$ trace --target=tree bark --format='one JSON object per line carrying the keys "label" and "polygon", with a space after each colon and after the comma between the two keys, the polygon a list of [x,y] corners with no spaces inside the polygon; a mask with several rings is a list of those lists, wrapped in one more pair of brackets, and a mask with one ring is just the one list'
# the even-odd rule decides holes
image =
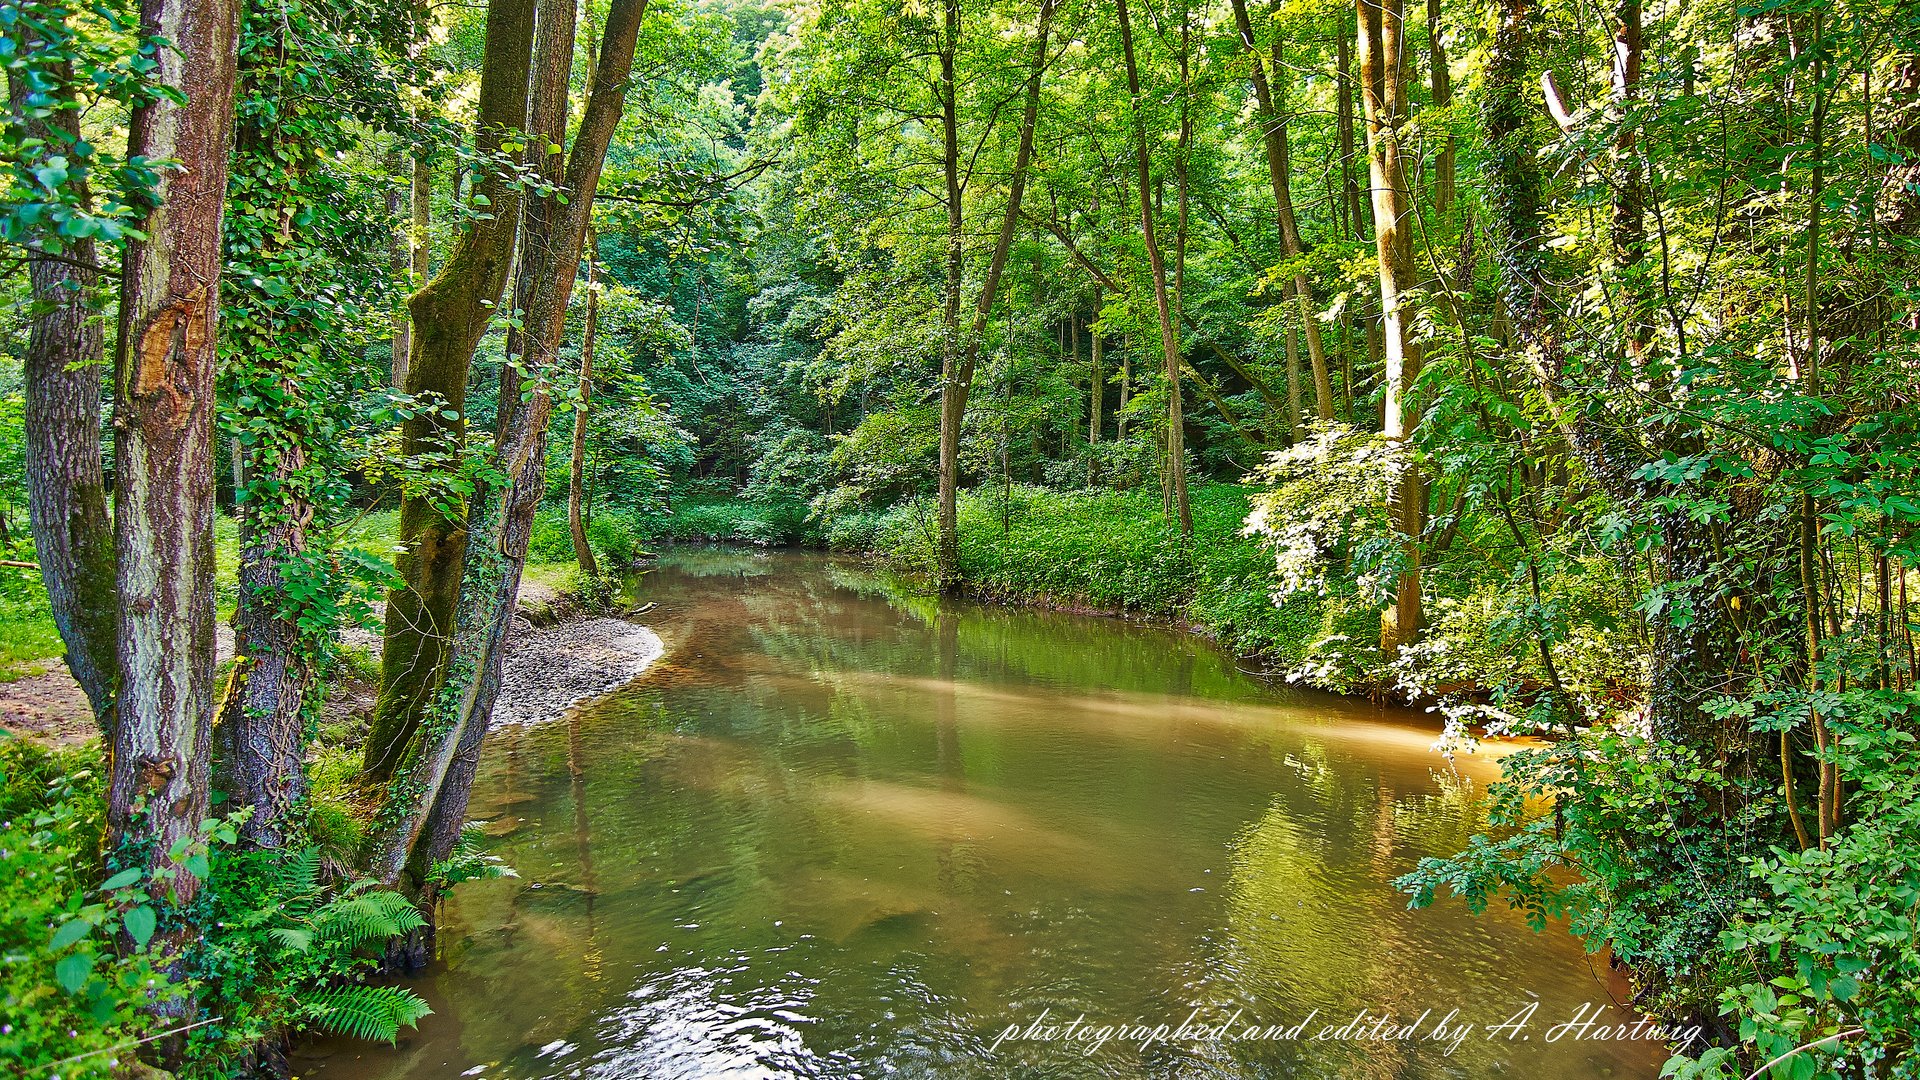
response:
{"label": "tree bark", "polygon": [[[1441,16],[1443,0],[1426,0],[1431,104],[1437,109],[1444,109],[1451,104],[1451,80]],[[1455,197],[1457,141],[1449,129],[1434,160],[1433,206],[1440,215],[1449,213]],[[1624,0],[1636,4],[1638,0]]]}
{"label": "tree bark", "polygon": [[591,577],[599,574],[596,560],[588,541],[584,509],[585,497],[585,454],[591,403],[599,300],[597,282],[597,238],[590,227],[586,241],[588,304],[583,339],[577,402],[572,437],[568,498],[569,524],[577,562],[581,570]]}
{"label": "tree bark", "polygon": [[1341,160],[1342,205],[1352,237],[1362,240],[1370,238],[1363,211],[1355,162],[1356,146],[1354,126],[1354,102],[1355,90],[1351,71],[1353,38],[1345,32],[1343,16],[1341,29],[1336,35],[1336,99],[1337,128]]}
{"label": "tree bark", "polygon": [[[1011,247],[1032,155],[1041,81],[1045,67],[1050,24],[1057,0],[1041,0],[1036,32],[1034,58],[1026,85],[1025,100],[1014,169],[1010,178],[1008,199],[990,259],[987,275],[964,341],[949,345],[941,386],[940,468],[937,525],[937,565],[940,590],[950,596],[961,591],[957,529],[958,458],[967,400],[986,326]],[[941,61],[945,95],[943,116],[949,205],[949,248],[948,311],[957,326],[962,250],[956,109],[953,63],[959,32],[958,0],[947,0],[947,38]]]}
{"label": "tree bark", "polygon": [[[121,608],[116,643],[120,682],[111,736],[107,820],[110,847],[155,868],[175,870],[163,888],[172,904],[183,908],[199,893],[200,880],[175,862],[177,846],[194,839],[208,812],[214,668],[213,425],[222,223],[235,86],[238,5],[234,0],[142,0],[142,34],[170,41],[172,48],[156,50],[152,81],[184,93],[184,104],[165,97],[143,105],[131,115],[128,155],[179,163],[159,174],[156,205],[140,225],[145,237],[129,239],[124,260],[116,357],[116,584]],[[166,948],[183,946],[193,933],[190,921],[164,934]]]}
{"label": "tree bark", "polygon": [[[465,440],[464,397],[473,354],[488,329],[506,285],[521,208],[520,190],[491,175],[477,183],[489,211],[461,235],[439,273],[407,302],[413,327],[406,393],[433,402],[402,427],[402,454],[411,457],[456,451]],[[382,783],[391,777],[442,677],[459,592],[467,537],[463,522],[442,512],[431,492],[409,491],[401,499],[397,569],[403,583],[389,595],[382,655],[382,686],[366,745],[363,772],[372,782]],[[479,153],[497,153],[506,133],[523,129],[527,123],[528,83],[534,27],[535,0],[489,0],[475,143]]]}
{"label": "tree bark", "polygon": [[964,408],[954,405],[961,392],[956,390],[960,359],[959,326],[964,253],[957,109],[956,55],[960,33],[959,0],[944,0],[944,34],[939,52],[943,155],[944,196],[947,218],[945,302],[942,321],[941,426],[939,435],[938,490],[936,516],[936,577],[942,595],[956,595],[961,589],[957,528],[958,452]]}
{"label": "tree bark", "polygon": [[[1105,378],[1103,363],[1103,336],[1090,322],[1089,328],[1091,360],[1090,385],[1090,415],[1088,435],[1089,446],[1099,443],[1103,425],[1104,386]],[[1095,319],[1098,319],[1101,307],[1100,294],[1096,293]]]}
{"label": "tree bark", "polygon": [[[30,519],[37,560],[53,617],[66,649],[66,665],[85,694],[104,733],[111,737],[110,711],[117,672],[114,528],[108,505],[103,466],[101,422],[104,348],[103,322],[88,309],[97,281],[98,248],[91,236],[65,242],[60,259],[29,250],[29,283],[34,305],[24,362],[24,450]],[[80,111],[59,109],[44,119],[26,120],[24,134],[55,147],[80,141]],[[16,77],[9,80],[13,113],[24,115],[27,89]],[[71,85],[71,65],[53,67],[54,78]],[[83,207],[90,202],[84,180],[75,191]]]}
{"label": "tree bark", "polygon": [[1404,39],[1402,0],[1356,0],[1361,90],[1367,139],[1375,237],[1381,297],[1385,397],[1381,427],[1387,439],[1403,446],[1403,468],[1391,500],[1405,560],[1393,603],[1382,614],[1381,650],[1390,656],[1417,638],[1422,618],[1419,538],[1424,528],[1424,492],[1422,479],[1407,441],[1417,413],[1409,399],[1421,366],[1421,349],[1411,336],[1412,315],[1401,293],[1413,281],[1412,238],[1407,222],[1409,193],[1399,139],[1400,126],[1406,121],[1405,81],[1401,49]]}
{"label": "tree bark", "polygon": [[1164,264],[1156,238],[1148,146],[1142,108],[1143,104],[1134,50],[1131,24],[1125,0],[1115,0],[1128,82],[1135,145],[1136,175],[1142,223],[1142,233],[1152,275],[1169,396],[1167,448],[1177,520],[1183,537],[1191,537],[1193,531],[1185,465],[1180,383],[1181,353],[1170,305]]}

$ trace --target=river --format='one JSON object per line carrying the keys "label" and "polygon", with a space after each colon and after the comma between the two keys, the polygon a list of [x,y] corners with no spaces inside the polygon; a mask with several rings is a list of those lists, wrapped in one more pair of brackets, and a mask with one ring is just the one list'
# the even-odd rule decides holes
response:
{"label": "river", "polygon": [[[1437,730],[1427,715],[1275,685],[1240,671],[1232,657],[1193,635],[1110,619],[934,601],[900,594],[859,567],[817,555],[694,549],[670,553],[640,586],[668,652],[640,681],[558,722],[491,733],[471,809],[518,878],[462,884],[446,904],[437,963],[412,983],[436,1010],[393,1049],[326,1039],[297,1054],[296,1073],[335,1080],[423,1078],[1082,1077],[1654,1077],[1665,1054],[1657,1042],[1597,1041],[1556,1025],[1603,1008],[1608,1025],[1630,1019],[1604,963],[1557,927],[1536,935],[1511,911],[1471,917],[1458,902],[1412,912],[1390,882],[1425,856],[1456,852],[1479,823],[1475,804],[1498,765],[1486,752],[1449,762],[1430,748]],[[1167,1025],[1168,1039],[1095,1039],[1102,1025]],[[1198,1009],[1184,1036],[1237,1015],[1226,1037],[1170,1037]]]}

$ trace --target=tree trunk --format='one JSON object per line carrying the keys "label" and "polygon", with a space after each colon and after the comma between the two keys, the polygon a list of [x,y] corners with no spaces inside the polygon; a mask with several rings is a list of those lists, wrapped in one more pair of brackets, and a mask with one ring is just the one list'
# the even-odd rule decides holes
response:
{"label": "tree trunk", "polygon": [[1389,657],[1418,637],[1421,619],[1419,538],[1424,528],[1424,493],[1422,479],[1406,442],[1418,414],[1409,399],[1421,365],[1421,351],[1411,334],[1412,315],[1401,295],[1413,280],[1412,239],[1408,218],[1409,193],[1398,134],[1406,118],[1405,82],[1401,49],[1404,39],[1402,0],[1356,0],[1361,89],[1367,138],[1375,237],[1381,295],[1385,399],[1381,426],[1386,439],[1402,445],[1404,466],[1393,496],[1393,513],[1406,560],[1393,603],[1383,612],[1381,646]]}
{"label": "tree trunk", "polygon": [[587,536],[585,510],[585,454],[590,413],[598,313],[597,258],[597,237],[589,227],[586,241],[588,305],[583,340],[577,402],[573,428],[569,482],[569,524],[577,562],[581,570],[590,576],[598,576],[599,570]]}
{"label": "tree trunk", "polygon": [[945,34],[940,51],[944,191],[947,214],[946,285],[942,324],[943,340],[939,474],[936,523],[936,572],[938,588],[943,595],[957,594],[961,587],[957,533],[958,448],[964,411],[955,406],[959,359],[959,321],[964,253],[958,140],[956,58],[960,29],[959,0],[944,0]]}
{"label": "tree trunk", "polygon": [[[199,894],[200,880],[177,863],[178,846],[194,838],[208,814],[214,667],[213,422],[222,220],[235,86],[238,4],[231,0],[142,0],[141,32],[172,44],[155,52],[151,81],[184,94],[184,104],[164,97],[138,107],[131,116],[128,155],[178,162],[180,169],[159,172],[156,207],[141,223],[144,238],[129,238],[124,261],[116,358],[116,583],[121,614],[116,639],[120,684],[111,736],[107,813],[109,846],[152,867],[176,871],[162,888],[179,908]],[[189,922],[165,934],[167,948],[182,947],[193,933]]]}
{"label": "tree trunk", "polygon": [[[608,11],[586,107],[564,168],[564,192],[537,199],[529,210],[525,244],[526,274],[533,283],[525,319],[524,368],[535,376],[526,401],[511,410],[497,441],[497,467],[509,479],[502,492],[477,492],[471,520],[479,545],[470,545],[448,678],[436,698],[433,719],[409,775],[396,779],[389,792],[393,823],[376,841],[372,870],[383,882],[394,883],[409,864],[418,870],[446,857],[464,821],[480,740],[484,737],[501,674],[508,631],[536,511],[545,491],[546,427],[552,411],[551,381],[605,156],[622,112],[646,0],[614,0]],[[567,125],[565,105],[572,50],[570,26],[561,42],[543,38],[541,86],[535,97],[534,144],[561,145]],[[543,0],[543,17],[551,5],[573,16],[570,0]]]}
{"label": "tree trunk", "polygon": [[[406,393],[434,401],[435,408],[423,408],[402,428],[402,454],[408,457],[454,452],[465,441],[464,396],[473,354],[489,327],[507,282],[522,199],[519,189],[490,176],[478,182],[490,214],[466,228],[437,275],[408,301],[413,330]],[[403,583],[389,595],[382,655],[382,687],[365,747],[364,774],[378,784],[391,777],[441,679],[464,563],[465,523],[440,511],[431,492],[408,491],[401,499],[399,537],[402,550],[395,564]],[[498,152],[504,133],[524,129],[527,122],[529,68],[534,27],[535,0],[489,0],[475,142],[480,153]],[[451,420],[440,409],[455,411]]]}
{"label": "tree trunk", "polygon": [[[1275,199],[1277,228],[1285,256],[1292,261],[1305,255],[1290,194],[1290,150],[1287,127],[1288,117],[1280,114],[1259,52],[1245,0],[1233,0],[1233,10],[1238,30],[1251,64],[1251,77],[1263,133],[1270,184]],[[1305,337],[1315,385],[1316,414],[1321,421],[1333,420],[1333,399],[1327,354],[1306,273],[1300,271],[1292,276],[1292,292]],[[1297,431],[1299,415],[1297,385],[1290,385],[1288,428]],[[1281,70],[1278,41],[1274,46],[1274,69],[1277,77]],[[1342,135],[1351,142],[1350,116]],[[1298,382],[1296,373],[1289,373],[1293,384]]]}
{"label": "tree trunk", "polygon": [[[103,467],[101,413],[104,330],[87,306],[97,281],[95,240],[86,237],[65,242],[57,260],[29,250],[29,285],[35,306],[24,359],[24,451],[30,519],[36,554],[52,613],[66,650],[66,665],[86,695],[103,732],[111,737],[110,711],[117,672],[114,528],[109,512]],[[61,108],[44,119],[26,121],[22,134],[58,146],[80,141],[80,112]],[[16,77],[9,80],[13,113],[24,116],[27,88]],[[62,64],[49,69],[56,79],[71,83],[71,65]],[[91,204],[83,180],[74,186],[81,206]]]}
{"label": "tree trunk", "polygon": [[1181,362],[1180,347],[1171,310],[1163,259],[1156,239],[1148,146],[1142,108],[1143,104],[1133,46],[1132,29],[1125,0],[1115,0],[1127,75],[1134,132],[1137,182],[1141,213],[1142,233],[1152,275],[1169,396],[1167,448],[1177,520],[1183,537],[1191,537],[1193,531],[1185,465],[1180,376]]}
{"label": "tree trunk", "polygon": [[[1661,493],[1648,491],[1635,474],[1638,464],[1662,449],[1641,444],[1642,427],[1632,419],[1568,399],[1574,387],[1600,383],[1592,374],[1578,371],[1566,348],[1546,241],[1550,235],[1536,140],[1530,132],[1535,106],[1528,98],[1532,14],[1528,0],[1500,0],[1496,30],[1487,55],[1482,114],[1489,152],[1483,184],[1506,322],[1518,354],[1527,359],[1555,422],[1593,481],[1620,501],[1646,510],[1661,539],[1652,553],[1655,580],[1669,587],[1671,601],[1693,616],[1683,627],[1670,618],[1655,618],[1648,703],[1649,723],[1655,736],[1702,748],[1714,745],[1717,725],[1699,705],[1718,686],[1734,643],[1714,572],[1719,560],[1711,526],[1691,520],[1684,508],[1661,508]],[[1666,439],[1672,447],[1684,447],[1691,438],[1683,431]]]}
{"label": "tree trunk", "polygon": [[[1090,417],[1088,435],[1089,446],[1099,443],[1103,425],[1104,386],[1105,378],[1103,363],[1103,335],[1089,323],[1091,359],[1090,388]],[[1097,321],[1101,307],[1099,294],[1096,294],[1095,317]]]}
{"label": "tree trunk", "polygon": [[[979,300],[964,342],[949,341],[941,386],[940,468],[937,532],[939,586],[944,595],[956,595],[961,587],[957,533],[958,457],[966,405],[981,343],[1011,247],[1032,154],[1041,80],[1046,61],[1048,37],[1056,0],[1042,0],[1037,23],[1034,59],[1026,85],[1025,104],[1007,202]],[[957,330],[962,246],[956,107],[953,63],[959,35],[958,0],[947,0],[946,43],[941,58],[945,97],[943,105],[949,221],[948,316]]]}
{"label": "tree trunk", "polygon": [[[1451,102],[1451,80],[1441,17],[1442,0],[1426,0],[1430,87],[1432,105],[1437,109],[1445,109]],[[1451,123],[1434,162],[1433,206],[1442,216],[1449,212],[1455,197],[1455,165],[1457,154],[1457,139],[1451,132]],[[1636,4],[1638,0],[1625,0]]]}
{"label": "tree trunk", "polygon": [[1342,202],[1345,217],[1353,237],[1362,241],[1370,237],[1363,211],[1355,161],[1354,104],[1355,90],[1351,71],[1353,38],[1346,33],[1342,16],[1340,31],[1335,35],[1337,72],[1336,85],[1337,128],[1341,162]]}
{"label": "tree trunk", "polygon": [[1301,419],[1302,387],[1302,372],[1295,328],[1290,324],[1284,328],[1284,349],[1286,361],[1287,385],[1287,410],[1286,423],[1289,445],[1297,444],[1304,435]]}
{"label": "tree trunk", "polygon": [[[431,192],[431,164],[423,153],[415,153],[412,160],[409,204],[411,223],[408,233],[408,289],[417,288],[428,280],[430,268]],[[405,351],[396,351],[394,356],[393,387],[404,392],[407,385],[412,343],[411,314],[403,309],[396,317],[407,329]]]}

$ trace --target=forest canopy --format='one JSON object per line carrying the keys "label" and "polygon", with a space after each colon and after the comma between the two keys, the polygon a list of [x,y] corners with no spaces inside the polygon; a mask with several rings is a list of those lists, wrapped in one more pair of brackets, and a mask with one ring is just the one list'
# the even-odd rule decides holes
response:
{"label": "forest canopy", "polygon": [[1640,1009],[1711,1033],[1668,1067],[1687,1076],[1844,1077],[1917,1074],[1920,669],[1909,589],[1920,588],[1920,7],[1907,0],[1771,0],[1749,4],[1263,0],[499,0],[458,7],[337,0],[0,0],[0,60],[9,80],[0,225],[0,660],[9,681],[66,668],[94,743],[55,752],[0,740],[3,1056],[104,1072],[129,1045],[188,1076],[273,1067],[276,1039],[311,1027],[389,1039],[427,1008],[405,987],[352,981],[419,958],[436,896],[464,878],[500,872],[462,827],[510,636],[531,589],[607,612],[650,547],[679,539],[822,546],[888,563],[939,595],[1053,603],[1184,622],[1295,683],[1416,702],[1445,716],[1448,749],[1523,734],[1470,848],[1401,879],[1413,904],[1508,905],[1580,935],[1632,976]]}

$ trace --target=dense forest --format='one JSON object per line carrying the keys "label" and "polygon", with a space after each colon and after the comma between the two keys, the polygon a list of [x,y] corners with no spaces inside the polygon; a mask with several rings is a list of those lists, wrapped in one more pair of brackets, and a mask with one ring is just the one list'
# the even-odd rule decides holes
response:
{"label": "dense forest", "polygon": [[345,0],[0,0],[8,90],[0,228],[0,661],[9,684],[70,674],[87,731],[0,738],[0,1056],[34,1076],[125,1075],[135,1057],[185,1077],[284,1072],[286,1039],[312,1029],[389,1040],[427,1012],[400,972],[430,951],[436,898],[461,881],[508,872],[463,825],[510,638],[544,605],[603,614],[644,599],[647,551],[680,540],[825,547],[898,569],[928,593],[1165,619],[1212,636],[1275,679],[1416,704],[1444,717],[1447,752],[1521,735],[1466,850],[1406,868],[1411,903],[1520,909],[1544,933],[1574,933],[1630,975],[1639,1010],[1706,1030],[1667,1065],[1677,1076],[1920,1076],[1920,768],[1914,607],[1920,569],[1920,7],[1907,0],[1762,0],[1739,4],[1404,0],[501,0],[442,6]]}

